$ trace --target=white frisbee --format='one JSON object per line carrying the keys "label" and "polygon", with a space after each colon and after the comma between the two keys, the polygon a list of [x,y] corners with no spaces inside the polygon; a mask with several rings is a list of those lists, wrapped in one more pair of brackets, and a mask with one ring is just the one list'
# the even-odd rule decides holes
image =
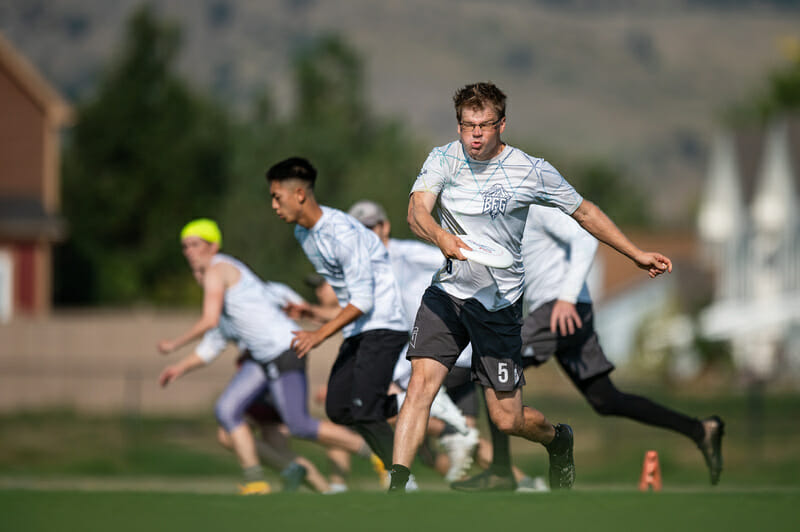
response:
{"label": "white frisbee", "polygon": [[510,251],[493,241],[487,238],[468,235],[457,235],[463,242],[473,249],[471,251],[461,247],[462,254],[471,261],[487,266],[495,268],[509,268],[513,263],[513,257]]}

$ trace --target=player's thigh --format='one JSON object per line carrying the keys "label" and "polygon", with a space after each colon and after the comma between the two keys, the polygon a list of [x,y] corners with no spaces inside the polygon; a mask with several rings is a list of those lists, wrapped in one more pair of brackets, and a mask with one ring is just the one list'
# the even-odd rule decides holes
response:
{"label": "player's thigh", "polygon": [[478,301],[470,300],[465,304],[462,320],[469,332],[473,350],[473,361],[472,366],[473,378],[483,386],[492,388],[499,391],[511,391],[525,384],[521,353],[521,303],[516,304],[497,311],[487,311]]}
{"label": "player's thigh", "polygon": [[469,342],[469,333],[460,320],[460,307],[462,303],[456,300],[438,288],[429,287],[423,296],[412,331],[408,353],[408,359],[421,358],[430,358],[438,361],[449,369],[453,367],[459,355]]}
{"label": "player's thigh", "polygon": [[408,335],[406,331],[376,330],[363,333],[355,357],[353,388],[358,390],[362,387],[379,390],[379,394],[384,395],[390,384],[399,355],[404,348],[408,340]]}
{"label": "player's thigh", "polygon": [[580,389],[589,381],[602,375],[606,375],[614,371],[614,365],[605,354],[596,333],[592,330],[581,342],[559,350],[556,356],[559,364],[571,381]]}
{"label": "player's thigh", "polygon": [[325,400],[325,407],[328,417],[335,421],[351,409],[356,363],[356,355],[360,340],[360,336],[344,339],[330,372]]}

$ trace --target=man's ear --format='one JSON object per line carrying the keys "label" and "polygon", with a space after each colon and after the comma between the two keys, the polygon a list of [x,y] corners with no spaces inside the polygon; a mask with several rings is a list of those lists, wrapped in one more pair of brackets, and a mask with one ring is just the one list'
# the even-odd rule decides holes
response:
{"label": "man's ear", "polygon": [[306,201],[307,197],[307,192],[306,188],[302,186],[298,186],[295,190],[295,194],[299,203],[302,204]]}

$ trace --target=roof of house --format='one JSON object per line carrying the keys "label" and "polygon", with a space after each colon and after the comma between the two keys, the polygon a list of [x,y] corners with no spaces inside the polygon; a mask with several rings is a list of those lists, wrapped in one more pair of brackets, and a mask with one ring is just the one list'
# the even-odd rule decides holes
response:
{"label": "roof of house", "polygon": [[40,75],[35,67],[0,33],[0,68],[4,68],[11,74],[11,78],[22,87],[25,92],[41,107],[50,123],[57,127],[70,124],[73,119],[73,112],[71,107],[49,83]]}
{"label": "roof of house", "polygon": [[[741,196],[745,205],[749,205],[755,196],[761,175],[768,131],[768,125],[757,127],[749,127],[737,129],[734,133],[737,159],[741,177]],[[788,140],[790,148],[791,164],[793,171],[795,190],[800,190],[800,112],[786,116]]]}

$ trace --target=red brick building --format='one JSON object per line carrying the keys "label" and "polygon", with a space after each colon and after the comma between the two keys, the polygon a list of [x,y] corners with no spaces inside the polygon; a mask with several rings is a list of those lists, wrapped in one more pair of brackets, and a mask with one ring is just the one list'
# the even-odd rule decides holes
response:
{"label": "red brick building", "polygon": [[65,223],[59,216],[60,192],[60,150],[59,137],[60,129],[69,123],[72,113],[69,105],[41,76],[36,69],[0,34],[0,322],[7,321],[15,314],[42,315],[50,311],[52,287],[52,245],[65,237]]}

